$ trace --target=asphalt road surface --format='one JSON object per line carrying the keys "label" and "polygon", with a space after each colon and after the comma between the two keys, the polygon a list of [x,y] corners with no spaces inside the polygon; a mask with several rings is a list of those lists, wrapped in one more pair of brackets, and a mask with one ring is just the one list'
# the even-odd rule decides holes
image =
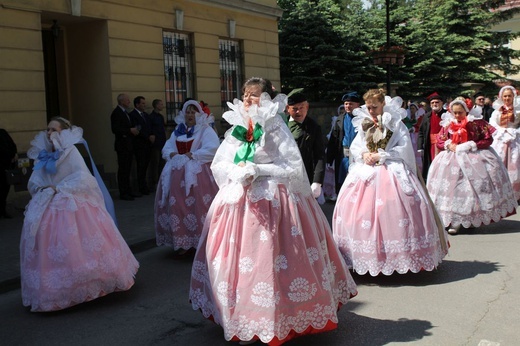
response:
{"label": "asphalt road surface", "polygon": [[[450,253],[435,272],[374,277],[353,275],[360,293],[341,309],[338,330],[296,339],[285,345],[371,345],[477,345],[481,346],[520,345],[520,220],[517,215],[495,224],[465,231],[449,238],[451,244]],[[32,313],[21,305],[20,289],[0,294],[0,345],[6,345],[217,345],[236,345],[237,343],[225,341],[220,327],[202,317],[200,312],[192,310],[188,297],[191,259],[175,259],[170,248],[162,247],[148,250],[137,255],[141,265],[135,286],[129,291],[117,293],[58,312],[48,313]],[[333,205],[324,208],[329,220]]]}

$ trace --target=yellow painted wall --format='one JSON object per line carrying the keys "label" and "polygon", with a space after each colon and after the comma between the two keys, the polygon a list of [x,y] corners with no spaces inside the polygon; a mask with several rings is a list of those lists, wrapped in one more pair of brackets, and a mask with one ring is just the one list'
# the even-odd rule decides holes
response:
{"label": "yellow painted wall", "polygon": [[60,57],[58,74],[63,92],[60,88],[60,115],[68,117],[76,124],[82,127],[97,162],[103,164],[106,170],[113,172],[117,169],[110,125],[110,114],[116,103],[118,93],[128,93],[132,99],[137,95],[145,96],[150,112],[152,99],[165,99],[162,41],[163,30],[176,31],[175,10],[184,10],[184,24],[181,32],[189,34],[193,37],[196,98],[208,103],[218,120],[220,116],[220,100],[219,39],[229,39],[229,20],[236,20],[236,40],[243,42],[245,78],[261,76],[271,79],[274,85],[280,87],[277,19],[281,14],[275,0],[260,1],[218,1],[124,0],[81,0],[81,17],[71,16],[70,0],[0,0],[0,101],[3,106],[0,110],[0,127],[8,129],[17,143],[20,152],[25,152],[36,132],[46,127],[45,85],[41,35],[42,28],[49,28],[55,18],[61,27],[60,46],[64,53]]}
{"label": "yellow painted wall", "polygon": [[43,129],[46,117],[44,71],[40,25],[40,13],[32,11],[22,11],[0,7],[0,59],[0,105],[0,127],[6,129],[11,135],[17,144],[20,151],[26,151],[36,130]]}

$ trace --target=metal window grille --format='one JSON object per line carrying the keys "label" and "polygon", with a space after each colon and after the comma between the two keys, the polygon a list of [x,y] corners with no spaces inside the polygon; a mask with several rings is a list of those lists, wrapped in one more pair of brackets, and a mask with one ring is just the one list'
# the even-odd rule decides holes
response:
{"label": "metal window grille", "polygon": [[193,51],[189,35],[173,32],[163,32],[163,47],[165,75],[165,101],[167,117],[167,122],[171,124],[181,108],[184,101],[188,98],[193,97],[194,93],[193,87],[194,85],[193,60]]}
{"label": "metal window grille", "polygon": [[239,42],[230,40],[219,40],[219,62],[220,66],[221,96],[221,101],[222,111],[229,110],[226,103],[236,98],[241,98],[241,87],[243,83],[243,65],[242,61],[243,57]]}

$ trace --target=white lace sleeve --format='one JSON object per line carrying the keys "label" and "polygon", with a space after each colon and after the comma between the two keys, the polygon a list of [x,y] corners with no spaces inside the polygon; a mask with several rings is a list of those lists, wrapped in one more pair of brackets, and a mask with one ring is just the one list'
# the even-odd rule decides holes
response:
{"label": "white lace sleeve", "polygon": [[207,163],[212,161],[218,148],[220,144],[219,138],[216,133],[211,127],[205,126],[202,131],[202,142],[200,148],[193,151],[192,150],[193,158],[201,163]]}
{"label": "white lace sleeve", "polygon": [[406,164],[407,168],[415,174],[416,172],[416,163],[410,136],[408,131],[404,123],[400,123],[399,125],[393,133],[387,146],[385,151],[387,154],[386,160],[402,161]]}
{"label": "white lace sleeve", "polygon": [[492,112],[492,114],[489,120],[489,124],[496,128],[497,130],[501,128],[500,127],[498,124],[498,118],[500,114],[500,111],[496,109]]}
{"label": "white lace sleeve", "polygon": [[230,135],[233,128],[228,130],[225,136],[224,140],[218,148],[212,163],[211,168],[213,175],[218,186],[221,188],[225,185],[230,182],[229,178],[228,178],[231,172],[236,166],[234,162],[234,157],[238,148],[242,143]]}
{"label": "white lace sleeve", "polygon": [[172,133],[170,138],[165,142],[165,144],[162,149],[162,155],[163,159],[167,161],[170,160],[170,155],[173,151],[173,153],[177,153],[178,152],[175,141],[176,137],[175,133]]}

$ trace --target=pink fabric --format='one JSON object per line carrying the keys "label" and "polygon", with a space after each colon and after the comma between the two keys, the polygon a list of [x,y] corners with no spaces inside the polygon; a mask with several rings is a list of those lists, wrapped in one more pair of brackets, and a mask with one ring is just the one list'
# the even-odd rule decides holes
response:
{"label": "pink fabric", "polygon": [[455,153],[451,151],[442,151],[431,164],[428,177],[428,189],[433,202],[436,206],[444,226],[456,227],[460,225],[465,227],[487,225],[493,221],[497,221],[514,213],[517,205],[513,190],[505,169],[497,156],[492,150],[484,149],[473,151]]}
{"label": "pink fabric", "polygon": [[332,329],[338,321],[337,308],[357,293],[355,284],[332,238],[328,222],[315,199],[309,195],[305,197],[299,194],[288,195],[285,186],[279,184],[272,200],[264,199],[254,202],[250,198],[250,186],[246,187],[245,193],[236,204],[225,204],[224,197],[228,192],[226,187],[219,191],[208,213],[208,217],[193,264],[190,297],[194,309],[200,309],[205,317],[210,318],[223,327],[226,340],[249,340],[256,337],[265,343],[279,344],[299,335]]}
{"label": "pink fabric", "polygon": [[[58,310],[98,298],[115,291],[122,291],[130,289],[134,283],[134,277],[139,266],[135,258],[104,207],[88,199],[97,198],[93,192],[92,196],[64,194],[58,192],[53,198],[44,212],[35,240],[34,249],[29,245],[23,236],[20,244],[21,258],[21,279],[23,304],[31,307],[31,311],[49,311]],[[26,213],[26,222],[30,217],[33,209],[29,203]],[[24,232],[28,232],[28,225],[24,224]]]}
{"label": "pink fabric", "polygon": [[197,174],[197,185],[191,187],[188,197],[186,196],[185,187],[185,167],[171,171],[168,194],[165,199],[166,203],[162,206],[163,193],[162,188],[164,175],[161,175],[157,190],[155,202],[155,225],[157,245],[165,245],[172,246],[175,250],[184,249],[196,248],[200,238],[207,212],[218,190],[218,187],[215,182],[210,167],[211,163],[202,164],[202,171]]}
{"label": "pink fabric", "polygon": [[401,186],[405,180],[399,182],[396,175],[388,169],[387,165],[374,166],[376,172],[371,180],[355,179],[347,180],[343,185],[338,197],[333,215],[334,237],[349,267],[357,273],[375,276],[381,273],[389,275],[395,272],[402,274],[410,271],[416,273],[422,270],[430,271],[435,269],[445,255],[442,249],[438,229],[434,217],[433,210],[417,177],[408,170],[401,171],[406,177],[408,193]]}
{"label": "pink fabric", "polygon": [[500,149],[496,152],[502,160],[505,166],[510,180],[512,184],[515,195],[515,199],[520,202],[520,141],[511,141],[500,146],[496,146],[495,149]]}
{"label": "pink fabric", "polygon": [[[515,195],[505,168],[494,150],[489,149],[493,141],[492,135],[496,132],[496,129],[483,120],[468,121],[465,127],[467,131],[468,141],[472,141],[477,150],[471,149],[454,153],[448,150],[443,150],[431,164],[428,177],[428,189],[444,225],[455,227],[461,225],[465,227],[478,226],[499,220],[514,213],[517,205]],[[453,138],[453,134],[445,127],[438,134],[438,149],[444,148],[445,142]],[[519,161],[512,168],[517,172]],[[499,146],[499,148],[507,148],[507,146]],[[470,143],[457,145],[462,146]]]}

